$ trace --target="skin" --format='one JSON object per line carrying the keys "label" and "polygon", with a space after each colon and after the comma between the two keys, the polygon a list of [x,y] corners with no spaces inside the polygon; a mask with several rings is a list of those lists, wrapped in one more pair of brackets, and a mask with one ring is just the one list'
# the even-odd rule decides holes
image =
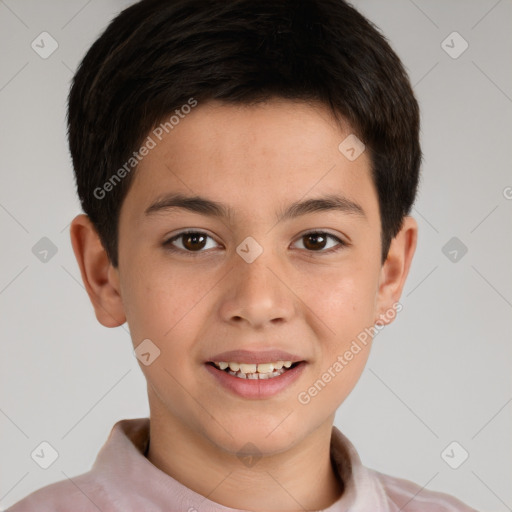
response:
{"label": "skin", "polygon": [[[150,449],[147,457],[154,465],[193,490],[224,506],[255,511],[281,511],[325,509],[343,494],[329,459],[330,438],[336,410],[356,385],[366,363],[372,342],[368,343],[331,382],[305,406],[296,397],[310,386],[344,353],[359,333],[379,319],[388,324],[391,319],[384,316],[400,298],[417,242],[417,221],[406,216],[401,230],[392,242],[386,263],[381,264],[378,196],[371,178],[368,151],[350,162],[337,148],[351,131],[347,123],[340,127],[323,104],[274,99],[255,106],[235,106],[212,102],[196,106],[141,162],[121,209],[119,231],[119,267],[113,268],[87,215],[78,215],[71,224],[71,239],[82,277],[99,322],[109,328],[128,322],[134,347],[148,338],[162,351],[150,366],[139,364],[146,378],[150,411]],[[206,369],[204,362],[217,353],[240,348],[254,351],[275,348],[298,354],[308,363],[299,379],[276,396],[264,400],[240,398],[223,389]],[[144,210],[166,191],[201,196],[230,205],[234,213],[231,219],[221,219],[177,209],[146,215]],[[337,211],[315,212],[276,224],[276,214],[294,201],[323,196],[334,191],[361,205],[364,215]],[[209,235],[207,246],[186,245],[186,237],[175,239],[174,246],[182,252],[171,252],[162,244],[177,233],[191,227]],[[263,248],[263,253],[249,265],[235,249],[249,235]],[[335,239],[310,243],[303,233],[322,229],[348,243],[335,252],[324,252],[339,245]],[[248,442],[255,445],[263,457],[249,468],[235,454]]]}

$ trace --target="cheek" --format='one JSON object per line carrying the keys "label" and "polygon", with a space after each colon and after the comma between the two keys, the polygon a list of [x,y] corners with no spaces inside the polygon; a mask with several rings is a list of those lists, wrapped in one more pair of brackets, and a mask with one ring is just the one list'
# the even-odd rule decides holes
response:
{"label": "cheek", "polygon": [[[373,324],[374,312],[375,282],[370,272],[364,273],[365,278],[354,268],[352,272],[332,274],[322,289],[308,300],[317,315],[328,325],[327,336],[318,341],[317,364],[313,369],[313,377],[309,384],[312,397],[316,394],[315,405],[320,415],[327,414],[342,403],[355,386],[365,367],[371,349],[371,339],[366,334],[363,343],[360,336]],[[322,391],[317,392],[317,386]]]}
{"label": "cheek", "polygon": [[317,280],[316,292],[310,296],[308,301],[319,315],[331,329],[333,337],[341,341],[372,324],[375,312],[376,278],[373,272],[353,266],[349,268],[340,268],[338,272],[331,271],[322,278],[322,286],[318,286],[319,280]]}
{"label": "cheek", "polygon": [[[156,344],[163,347],[180,326],[182,322],[198,303],[204,293],[199,285],[200,279],[196,276],[191,276],[175,268],[168,266],[155,265],[151,267],[146,264],[137,266],[141,271],[132,273],[123,290],[123,302],[134,345],[146,338],[154,339]],[[150,257],[144,261],[151,261]]]}

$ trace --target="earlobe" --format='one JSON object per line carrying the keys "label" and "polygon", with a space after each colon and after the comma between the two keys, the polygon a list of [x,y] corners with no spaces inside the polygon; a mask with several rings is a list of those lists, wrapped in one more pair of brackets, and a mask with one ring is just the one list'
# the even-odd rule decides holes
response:
{"label": "earlobe", "polygon": [[108,258],[107,254],[95,229],[88,216],[84,214],[80,214],[73,219],[70,229],[70,234],[73,250],[79,266],[84,285],[95,310],[96,317],[101,324],[107,327],[116,327],[122,325],[126,320],[117,277],[117,269],[113,268]]}
{"label": "earlobe", "polygon": [[393,320],[395,315],[389,313],[396,309],[396,305],[399,301],[410,268],[417,243],[418,228],[417,223],[414,218],[406,215],[401,229],[391,243],[387,258],[382,266],[380,275],[377,302],[377,319],[383,323],[389,323]]}

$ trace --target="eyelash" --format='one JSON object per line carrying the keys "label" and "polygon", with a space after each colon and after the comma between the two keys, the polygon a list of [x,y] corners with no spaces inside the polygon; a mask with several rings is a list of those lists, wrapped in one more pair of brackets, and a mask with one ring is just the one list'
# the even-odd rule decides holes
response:
{"label": "eyelash", "polygon": [[[191,234],[202,235],[214,239],[204,232],[196,230],[188,230],[179,233],[161,244],[170,252],[186,254],[188,256],[197,257],[208,251],[207,250],[195,251],[190,251],[178,248],[172,245],[172,242],[186,235]],[[333,239],[338,242],[338,246],[336,246],[327,250],[321,250],[315,251],[306,249],[306,252],[312,253],[329,254],[336,252],[349,245],[338,237],[327,232],[321,231],[311,231],[301,235],[300,239],[310,235],[325,235],[329,238]]]}

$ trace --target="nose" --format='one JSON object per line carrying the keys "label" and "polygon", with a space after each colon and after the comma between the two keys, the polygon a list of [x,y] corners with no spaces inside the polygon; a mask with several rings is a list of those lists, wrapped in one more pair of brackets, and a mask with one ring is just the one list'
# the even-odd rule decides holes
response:
{"label": "nose", "polygon": [[234,324],[246,324],[256,329],[264,328],[265,326],[287,322],[292,318],[295,308],[294,294],[287,285],[284,271],[269,252],[264,251],[258,258],[251,263],[245,261],[236,254],[234,267],[227,277],[225,289],[220,311],[222,318],[227,322]]}

